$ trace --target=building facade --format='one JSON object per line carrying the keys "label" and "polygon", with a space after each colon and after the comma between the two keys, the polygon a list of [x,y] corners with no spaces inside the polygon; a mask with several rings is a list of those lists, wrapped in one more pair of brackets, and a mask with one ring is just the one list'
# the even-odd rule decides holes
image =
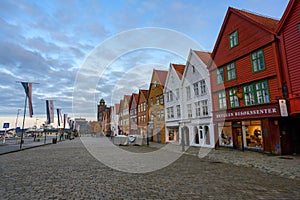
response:
{"label": "building facade", "polygon": [[165,131],[165,123],[164,102],[164,98],[163,93],[166,79],[168,71],[154,69],[152,75],[151,82],[149,87],[148,106],[149,121],[148,122],[148,137],[155,142],[160,143],[164,143],[166,142]]}
{"label": "building facade", "polygon": [[138,134],[144,136],[142,137],[147,138],[147,129],[148,117],[147,119],[148,113],[148,103],[147,105],[149,92],[148,90],[141,90],[140,88],[139,92],[138,99],[137,105],[138,103],[138,119],[137,123],[138,127]]}
{"label": "building facade", "polygon": [[183,76],[181,85],[182,89],[182,98],[181,102],[182,108],[182,119],[180,123],[181,134],[181,141],[183,138],[186,145],[194,146],[209,147],[211,148],[215,146],[215,140],[212,116],[212,112],[211,95],[209,90],[210,86],[209,71],[208,73],[207,65],[210,58],[210,53],[190,50]]}
{"label": "building facade", "polygon": [[137,126],[138,120],[137,122],[138,118],[138,111],[137,113],[138,109],[137,110],[138,106],[138,94],[133,93],[131,96],[129,104],[129,108],[130,122],[130,133],[128,134],[135,135],[138,133],[138,124]]}
{"label": "building facade", "polygon": [[281,130],[282,154],[300,153],[300,136],[299,132],[300,128],[300,81],[300,67],[299,69],[300,58],[300,2],[296,0],[290,0],[284,13],[280,21],[276,31],[280,42],[280,50],[282,61],[283,82],[283,89],[285,100],[282,102],[288,104],[289,115]]}
{"label": "building facade", "polygon": [[278,24],[278,20],[273,19],[233,8],[229,8],[227,12],[212,53],[212,57],[213,61],[210,66],[210,73],[211,87],[213,103],[215,130],[218,134],[219,145],[245,150],[244,149],[259,151],[269,153],[280,154],[282,149],[280,139],[280,124],[283,123],[286,113],[280,111],[279,104],[279,100],[284,98],[282,90],[282,83],[280,67],[280,60],[277,40],[275,36],[275,29]]}
{"label": "building facade", "polygon": [[168,73],[164,90],[165,113],[166,135],[166,142],[174,142],[179,143],[179,130],[180,122],[182,117],[181,116],[181,98],[180,96],[182,88],[181,87],[181,81],[182,77],[185,67],[185,65],[177,64],[173,64],[171,63],[169,67]]}

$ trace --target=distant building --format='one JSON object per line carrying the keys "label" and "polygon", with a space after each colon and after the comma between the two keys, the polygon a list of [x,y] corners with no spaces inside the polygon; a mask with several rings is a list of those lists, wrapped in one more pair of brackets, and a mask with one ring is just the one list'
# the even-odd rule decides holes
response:
{"label": "distant building", "polygon": [[89,129],[88,121],[84,118],[75,118],[75,122],[76,126],[75,128],[80,134],[84,134],[88,133]]}
{"label": "distant building", "polygon": [[104,100],[105,99],[101,99],[98,105],[97,117],[97,121],[100,122],[103,120],[103,114],[107,107]]}

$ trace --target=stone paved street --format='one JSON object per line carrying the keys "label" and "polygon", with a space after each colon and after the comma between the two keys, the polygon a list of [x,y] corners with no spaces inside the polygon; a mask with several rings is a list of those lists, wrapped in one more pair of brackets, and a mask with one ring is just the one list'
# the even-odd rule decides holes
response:
{"label": "stone paved street", "polygon": [[[205,157],[201,159],[191,154],[184,154],[176,161],[170,165],[160,170],[144,174],[135,174],[122,172],[111,169],[94,158],[84,147],[80,139],[77,139],[3,155],[0,156],[1,176],[0,193],[1,199],[121,199],[300,199],[300,181],[267,173],[249,166],[239,166],[229,163],[225,163]],[[141,151],[143,152],[156,150],[152,147],[126,146],[123,149],[135,152]]]}

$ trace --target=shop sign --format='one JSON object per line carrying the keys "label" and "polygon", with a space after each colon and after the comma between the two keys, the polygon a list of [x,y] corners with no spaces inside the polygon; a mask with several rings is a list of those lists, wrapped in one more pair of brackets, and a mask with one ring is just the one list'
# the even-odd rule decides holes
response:
{"label": "shop sign", "polygon": [[288,112],[287,108],[286,101],[285,99],[280,99],[279,101],[279,105],[281,116],[285,116],[284,117],[288,116]]}
{"label": "shop sign", "polygon": [[219,120],[227,118],[226,119],[226,120],[235,119],[243,119],[252,118],[265,117],[269,117],[280,116],[279,110],[278,106],[272,105],[274,106],[264,106],[248,108],[236,109],[232,111],[228,111],[218,112],[215,113],[215,119],[219,119]]}

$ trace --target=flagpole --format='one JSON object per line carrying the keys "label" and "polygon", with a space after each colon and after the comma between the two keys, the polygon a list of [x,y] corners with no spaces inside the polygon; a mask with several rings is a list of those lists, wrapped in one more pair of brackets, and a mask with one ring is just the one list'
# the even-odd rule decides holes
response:
{"label": "flagpole", "polygon": [[26,113],[27,99],[27,94],[24,96],[26,96],[25,99],[24,112],[23,119],[22,130],[21,137],[20,146],[20,150],[22,147],[23,139],[24,129],[25,119]]}

